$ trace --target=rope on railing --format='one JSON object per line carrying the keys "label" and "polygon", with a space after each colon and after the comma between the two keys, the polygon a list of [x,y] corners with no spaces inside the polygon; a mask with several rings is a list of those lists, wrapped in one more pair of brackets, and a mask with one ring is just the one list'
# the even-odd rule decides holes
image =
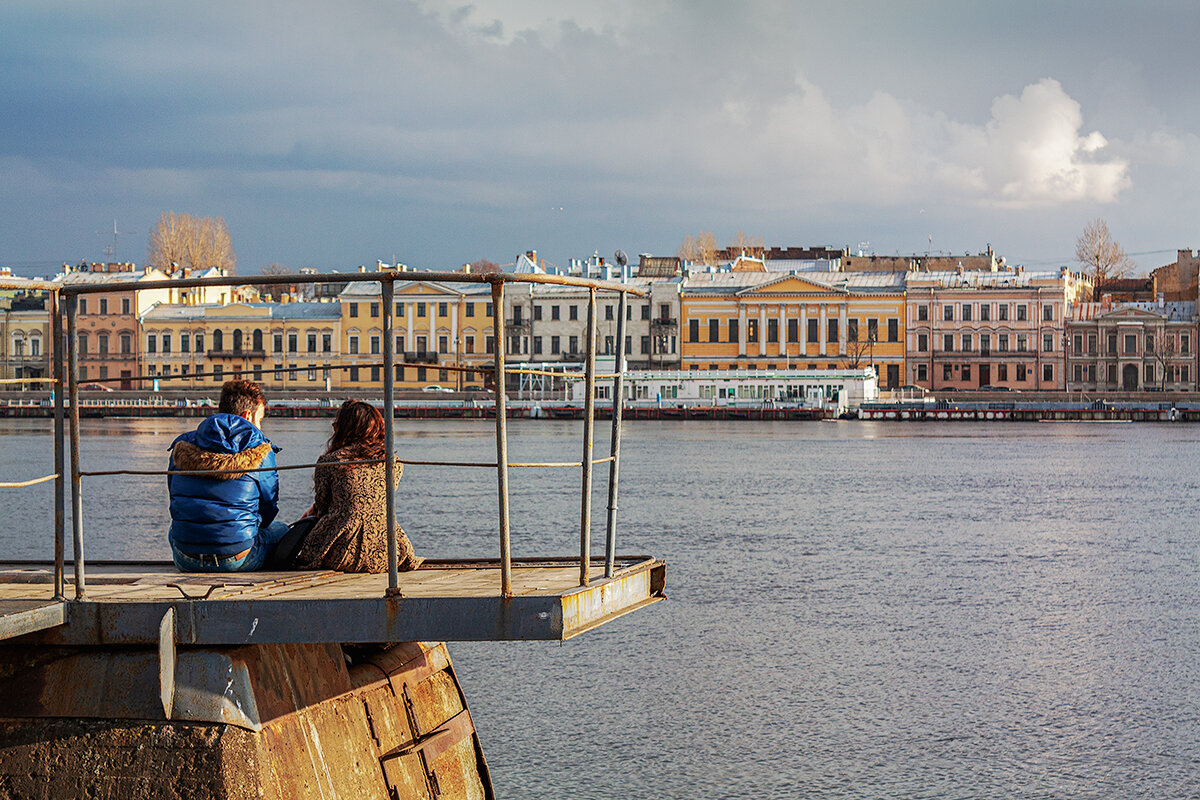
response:
{"label": "rope on railing", "polygon": [[[210,476],[234,474],[239,475],[253,473],[306,469],[321,466],[341,466],[366,465],[383,463],[383,459],[371,459],[366,460],[321,462],[291,465],[281,465],[265,468],[222,470],[132,470],[80,471],[80,476],[90,477],[124,475],[161,476],[166,475],[189,475]],[[497,468],[497,462],[463,462],[396,459],[398,463],[408,466],[431,466]],[[582,466],[581,460],[572,462],[536,462],[508,463],[509,468],[578,468]],[[612,460],[610,457],[593,460],[593,464],[605,463]],[[58,476],[53,475],[35,481],[41,482]]]}
{"label": "rope on railing", "polygon": [[0,482],[0,488],[21,488],[35,485],[53,480],[59,477],[58,472],[50,475],[24,481],[10,482]]}

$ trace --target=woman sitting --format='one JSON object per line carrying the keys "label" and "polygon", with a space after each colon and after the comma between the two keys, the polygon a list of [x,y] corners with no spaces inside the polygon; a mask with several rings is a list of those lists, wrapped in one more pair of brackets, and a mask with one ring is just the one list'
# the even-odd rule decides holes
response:
{"label": "woman sitting", "polygon": [[[301,569],[325,569],[346,572],[381,573],[388,571],[387,547],[386,474],[384,462],[385,452],[384,420],[379,410],[366,402],[347,400],[341,407],[333,423],[333,432],[326,451],[318,460],[314,473],[314,502],[307,515],[318,517],[295,555],[294,566]],[[397,523],[396,527],[398,564],[401,571],[416,569],[423,560],[415,556],[411,543]],[[341,465],[329,462],[363,461],[380,460],[369,464]],[[398,482],[403,467],[397,460],[394,464],[394,478]]]}

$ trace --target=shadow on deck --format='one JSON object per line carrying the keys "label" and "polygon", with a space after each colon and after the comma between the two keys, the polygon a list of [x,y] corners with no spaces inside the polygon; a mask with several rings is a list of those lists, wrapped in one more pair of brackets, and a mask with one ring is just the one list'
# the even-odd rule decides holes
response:
{"label": "shadow on deck", "polygon": [[[387,596],[388,576],[331,572],[179,573],[170,562],[89,562],[86,599],[58,601],[53,598],[53,565],[43,562],[0,562],[0,640],[23,636],[22,642],[52,645],[146,645],[161,642],[164,633],[180,645],[216,645],[438,641],[565,640],[664,598],[665,563],[648,556],[617,556],[613,578],[604,578],[603,557],[592,557],[589,586],[579,586],[579,557],[512,560],[513,597],[501,597],[499,560],[428,560],[416,571],[399,573],[399,596]],[[173,618],[173,632],[162,631],[169,612]]]}

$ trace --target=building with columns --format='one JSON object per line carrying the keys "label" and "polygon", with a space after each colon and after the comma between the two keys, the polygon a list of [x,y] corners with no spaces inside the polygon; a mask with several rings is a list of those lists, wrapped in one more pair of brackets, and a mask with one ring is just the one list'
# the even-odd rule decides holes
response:
{"label": "building with columns", "polygon": [[1066,390],[1083,392],[1164,390],[1191,391],[1197,387],[1197,321],[1195,301],[1165,301],[1115,303],[1107,299],[1101,302],[1084,302],[1073,304],[1068,308],[1066,327],[1067,364],[1066,373]]}
{"label": "building with columns", "polygon": [[905,330],[905,273],[774,273],[750,271],[744,272],[692,272],[683,283],[681,304],[682,366],[686,369],[754,370],[759,369],[854,369],[875,366],[881,388],[897,387],[903,383],[905,356],[903,335]]}

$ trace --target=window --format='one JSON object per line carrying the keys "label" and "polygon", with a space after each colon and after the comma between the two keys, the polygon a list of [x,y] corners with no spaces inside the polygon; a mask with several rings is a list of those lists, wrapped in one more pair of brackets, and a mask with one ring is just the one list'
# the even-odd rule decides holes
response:
{"label": "window", "polygon": [[78,314],[87,314],[88,312],[87,298],[83,297],[78,299]]}
{"label": "window", "polygon": [[1117,380],[1117,369],[1116,364],[1108,364],[1108,375],[1107,379],[1109,384],[1116,384]]}
{"label": "window", "polygon": [[1137,354],[1137,336],[1134,334],[1128,334],[1124,336],[1124,354],[1129,355]]}
{"label": "window", "polygon": [[997,367],[997,377],[1000,382],[1008,382],[1008,364],[999,364]]}
{"label": "window", "polygon": [[1054,348],[1054,338],[1053,334],[1043,334],[1042,347],[1043,352],[1052,352]]}
{"label": "window", "polygon": [[551,353],[556,355],[561,353],[561,336],[550,336],[551,346]]}
{"label": "window", "polygon": [[1027,380],[1027,366],[1024,364],[1016,364],[1016,381],[1023,382]]}
{"label": "window", "polygon": [[779,339],[779,332],[778,319],[773,318],[768,320],[767,331],[767,343],[778,343]]}
{"label": "window", "polygon": [[928,310],[928,305],[922,304],[917,306],[917,321],[928,321],[929,317]]}
{"label": "window", "polygon": [[605,319],[610,321],[614,319],[614,307],[611,305],[606,305],[604,308]]}
{"label": "window", "polygon": [[485,305],[485,316],[489,317],[493,317],[493,303],[487,302]]}
{"label": "window", "polygon": [[78,332],[78,355],[86,355],[88,351],[88,334],[85,332]]}
{"label": "window", "polygon": [[670,303],[660,303],[660,311],[659,318],[664,321],[670,319]]}
{"label": "window", "polygon": [[101,298],[99,301],[100,314],[104,315],[108,314],[108,298]]}
{"label": "window", "polygon": [[273,336],[273,352],[278,353],[283,352],[283,337],[282,333],[275,333]]}
{"label": "window", "polygon": [[641,308],[641,320],[649,320],[651,316],[651,307],[649,303],[645,303]]}
{"label": "window", "polygon": [[641,336],[641,354],[650,354],[650,336]]}
{"label": "window", "polygon": [[924,364],[918,364],[916,371],[916,380],[919,382],[928,382],[928,365]]}
{"label": "window", "polygon": [[195,336],[195,353],[203,353],[205,349],[205,342],[203,333],[197,333]]}
{"label": "window", "polygon": [[373,302],[369,304],[370,315],[373,319],[379,317],[380,313],[380,304],[376,302]]}
{"label": "window", "polygon": [[1187,334],[1180,334],[1180,352],[1183,354],[1190,354],[1190,336]]}
{"label": "window", "polygon": [[448,302],[439,302],[438,306],[439,310],[439,316],[444,317],[448,316]]}
{"label": "window", "polygon": [[254,329],[252,336],[252,349],[257,352],[263,352],[263,332],[259,329]]}
{"label": "window", "polygon": [[979,310],[979,317],[980,321],[990,321],[990,312],[991,308],[990,304],[981,304]]}
{"label": "window", "polygon": [[920,352],[928,352],[928,336],[925,334],[918,334],[917,339],[917,350]]}
{"label": "window", "polygon": [[946,321],[953,321],[954,317],[954,310],[952,305],[947,304],[943,306],[943,319]]}
{"label": "window", "polygon": [[[370,366],[370,380],[373,382],[379,382],[381,378],[381,367],[377,365]],[[310,375],[314,374],[310,370]]]}
{"label": "window", "polygon": [[943,334],[943,350],[947,352],[951,352],[954,350],[953,341],[953,334]]}
{"label": "window", "polygon": [[1107,350],[1108,354],[1117,354],[1117,335],[1114,333],[1110,333],[1107,338]]}
{"label": "window", "polygon": [[733,343],[739,342],[739,320],[735,319],[730,319],[728,322],[728,342]]}
{"label": "window", "polygon": [[868,341],[879,341],[878,330],[878,319],[874,318],[867,319],[867,327]]}
{"label": "window", "polygon": [[418,367],[416,371],[417,371],[417,378],[418,382],[423,382],[427,380],[427,368],[423,367]]}
{"label": "window", "polygon": [[[400,317],[405,317],[405,305],[401,302],[397,301],[395,304],[395,316]],[[473,303],[467,303],[468,311],[467,316],[473,316]]]}
{"label": "window", "polygon": [[807,342],[812,343],[816,343],[818,340],[818,319],[807,319]]}
{"label": "window", "polygon": [[162,351],[165,355],[171,353],[172,349],[172,336],[168,333],[164,333],[162,336]]}
{"label": "window", "polygon": [[1155,368],[1154,364],[1150,363],[1145,365],[1145,381],[1147,385],[1153,384],[1155,381]]}
{"label": "window", "polygon": [[1082,382],[1084,373],[1082,364],[1076,363],[1073,368],[1074,380],[1077,383]]}
{"label": "window", "polygon": [[349,354],[356,355],[359,351],[359,341],[357,335],[350,335],[348,338],[348,346]]}
{"label": "window", "polygon": [[351,366],[349,370],[349,381],[354,382],[358,382],[360,378],[359,377],[359,367],[355,366]]}
{"label": "window", "polygon": [[[543,319],[542,306],[538,305],[532,305],[532,319],[535,321],[539,321]],[[520,307],[514,307],[514,321],[519,323],[522,317]]]}
{"label": "window", "polygon": [[494,337],[488,334],[485,338],[485,352],[488,354],[493,354],[495,350],[494,343]]}
{"label": "window", "polygon": [[444,335],[438,336],[438,350],[440,353],[447,354],[450,352],[448,336]]}
{"label": "window", "polygon": [[887,320],[888,336],[888,342],[900,342],[898,326],[898,319],[892,318]]}
{"label": "window", "polygon": [[962,321],[972,321],[972,305],[964,303],[962,307]]}
{"label": "window", "polygon": [[1093,333],[1088,335],[1087,340],[1087,353],[1095,355],[1098,350],[1098,335]]}
{"label": "window", "polygon": [[427,310],[425,302],[417,302],[417,317],[422,318],[426,317],[426,312]]}
{"label": "window", "polygon": [[[512,310],[512,320],[514,325],[519,325],[523,323],[523,307],[519,305],[515,305]],[[539,308],[535,307],[534,310],[534,319],[538,319],[538,314]]]}
{"label": "window", "polygon": [[1027,316],[1028,306],[1025,304],[1016,304],[1016,317],[1017,321],[1026,321],[1028,317]]}
{"label": "window", "polygon": [[1043,382],[1053,382],[1053,364],[1042,364],[1043,371],[1042,378]]}
{"label": "window", "polygon": [[574,304],[568,305],[569,317],[570,320],[578,320],[578,306]]}
{"label": "window", "polygon": [[948,381],[952,380],[952,366],[949,364],[943,364],[943,380]]}
{"label": "window", "polygon": [[1027,343],[1028,338],[1026,334],[1018,334],[1016,338],[1017,350],[1019,352],[1024,352],[1028,350]]}
{"label": "window", "polygon": [[289,333],[287,337],[288,349],[288,353],[298,353],[298,333]]}
{"label": "window", "polygon": [[358,303],[349,303],[349,317],[354,318],[358,317]]}
{"label": "window", "polygon": [[749,319],[747,326],[747,343],[757,343],[759,340],[759,319]]}
{"label": "window", "polygon": [[998,334],[997,339],[997,350],[1001,352],[1007,352],[1009,349],[1009,334]]}
{"label": "window", "polygon": [[1145,353],[1150,354],[1154,352],[1154,339],[1152,335],[1146,335],[1145,338]]}
{"label": "window", "polygon": [[370,355],[379,355],[381,352],[381,337],[378,335],[371,335],[369,338]]}
{"label": "window", "polygon": [[551,320],[560,320],[560,307],[557,305],[551,305]]}
{"label": "window", "polygon": [[[688,341],[694,343],[699,341],[699,319],[689,319],[688,337]],[[612,309],[609,305],[608,309]]]}
{"label": "window", "polygon": [[1043,321],[1054,321],[1054,306],[1050,304],[1043,305]]}
{"label": "window", "polygon": [[962,334],[962,350],[965,352],[970,352],[972,349],[972,336],[969,334]]}
{"label": "window", "polygon": [[839,319],[827,319],[827,342],[839,342]]}
{"label": "window", "polygon": [[971,364],[963,364],[961,370],[961,379],[965,381],[971,381]]}
{"label": "window", "polygon": [[306,338],[307,352],[312,353],[317,352],[317,337],[316,333],[308,333]]}
{"label": "window", "polygon": [[799,342],[798,319],[787,319],[787,339],[788,343],[795,343]]}
{"label": "window", "polygon": [[[147,353],[152,354],[157,353],[157,334],[147,334]],[[98,335],[98,340],[102,339],[105,343],[105,345],[101,350],[101,352],[107,352],[107,334],[102,334]]]}
{"label": "window", "polygon": [[223,374],[223,366],[219,364],[215,364],[213,367],[213,378],[215,382],[220,383],[224,383]]}
{"label": "window", "polygon": [[475,340],[474,335],[467,334],[469,335],[464,336],[464,352],[467,354],[475,354]]}
{"label": "window", "polygon": [[[401,334],[396,334],[394,338],[394,353],[402,357],[405,351],[405,344],[406,342],[405,335]],[[326,337],[330,336],[327,333]]]}
{"label": "window", "polygon": [[853,318],[848,320],[847,331],[847,342],[859,342],[859,336],[858,338],[859,319]]}
{"label": "window", "polygon": [[991,338],[990,334],[980,334],[979,344],[980,346],[980,353],[983,357],[989,355],[991,350]]}
{"label": "window", "polygon": [[720,325],[720,320],[715,318],[709,319],[709,336],[708,341],[711,343],[719,342],[720,337],[719,333]]}
{"label": "window", "polygon": [[1009,317],[1009,308],[1007,304],[1000,304],[998,307],[998,321],[1007,321]]}
{"label": "window", "polygon": [[127,297],[122,299],[121,303],[122,307],[121,315],[129,315],[131,312],[131,307],[130,298]]}
{"label": "window", "polygon": [[[427,336],[416,336],[416,348],[418,353],[423,354],[427,353]],[[515,339],[514,341],[514,345],[519,344]],[[514,352],[518,352],[515,349]]]}
{"label": "window", "polygon": [[470,318],[475,316],[475,306],[474,302],[467,302],[464,306],[465,312],[465,316]]}

